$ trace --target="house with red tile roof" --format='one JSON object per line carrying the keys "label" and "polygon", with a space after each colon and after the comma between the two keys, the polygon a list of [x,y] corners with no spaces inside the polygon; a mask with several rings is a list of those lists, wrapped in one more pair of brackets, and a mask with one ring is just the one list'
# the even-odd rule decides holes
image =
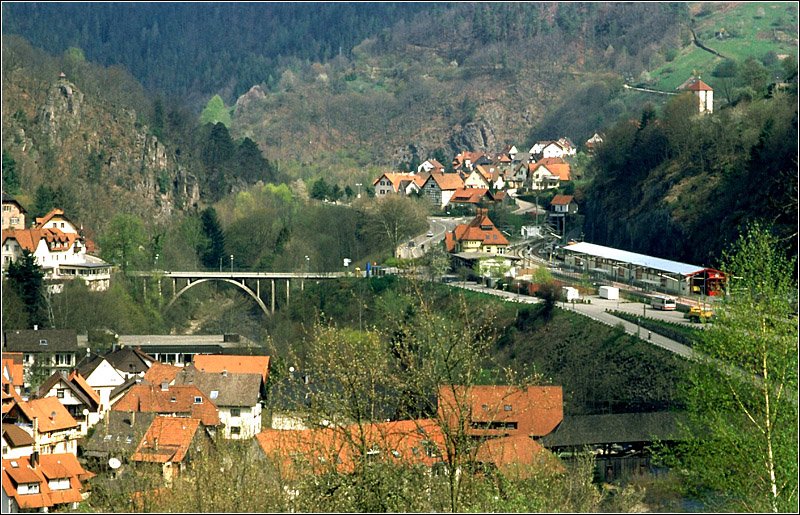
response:
{"label": "house with red tile roof", "polygon": [[210,438],[203,428],[200,420],[196,418],[164,416],[156,416],[138,444],[130,460],[134,462],[159,464],[165,481],[170,482],[180,474],[195,455],[202,451],[210,442]]}
{"label": "house with red tile roof", "polygon": [[492,182],[492,173],[484,165],[479,165],[474,167],[466,176],[464,180],[464,188],[478,188],[489,189]]}
{"label": "house with red tile roof", "polygon": [[2,460],[3,513],[26,511],[47,511],[52,508],[76,510],[87,490],[85,482],[95,475],[85,470],[78,461],[76,455],[67,453],[41,454],[36,453],[29,458],[25,457]]}
{"label": "house with red tile roof", "polygon": [[171,385],[175,384],[175,378],[182,368],[177,366],[167,364],[156,361],[151,365],[142,378],[142,382],[158,386],[162,385],[164,383]]}
{"label": "house with red tile roof", "polygon": [[470,223],[458,225],[453,231],[446,233],[445,238],[446,250],[451,253],[472,252],[479,252],[499,255],[503,255],[508,245],[508,240],[497,228],[488,216],[488,210],[480,207],[475,217]]}
{"label": "house with red tile roof", "polygon": [[487,201],[491,201],[491,197],[487,188],[463,188],[455,191],[448,204],[449,207],[461,206],[465,205],[476,206]]}
{"label": "house with red tile roof", "polygon": [[3,422],[17,425],[30,433],[34,441],[34,450],[38,450],[44,454],[61,453],[77,454],[77,440],[80,436],[78,423],[56,397],[49,397],[40,399],[18,402],[3,416]]}
{"label": "house with red tile roof", "polygon": [[561,182],[571,181],[571,170],[570,165],[560,158],[544,158],[539,161],[528,165],[529,177],[525,185],[537,191],[555,188],[559,186]]}
{"label": "house with red tile roof", "polygon": [[573,214],[577,212],[578,205],[574,200],[574,196],[558,194],[554,196],[550,203],[553,213],[558,214]]}
{"label": "house with red tile roof", "polygon": [[417,174],[426,173],[434,173],[432,172],[445,173],[444,165],[443,165],[435,159],[428,159],[419,165],[417,169]]}
{"label": "house with red tile roof", "polygon": [[100,420],[101,412],[100,396],[86,381],[77,371],[74,370],[68,374],[64,371],[55,372],[40,386],[37,397],[44,398],[55,397],[66,407],[71,416],[77,421],[79,433],[84,437],[87,433],[89,428],[93,426]]}
{"label": "house with red tile roof", "polygon": [[132,386],[119,401],[114,404],[111,411],[126,411],[149,412],[183,418],[198,418],[204,426],[215,427],[220,424],[219,416],[216,405],[199,389],[193,385],[175,385],[171,386],[166,384],[154,385],[142,383]]}
{"label": "house with red tile roof", "polygon": [[445,249],[451,256],[454,268],[464,267],[472,270],[477,274],[484,277],[493,277],[503,274],[510,269],[514,261],[521,259],[508,253],[507,254],[508,241],[504,235],[494,224],[488,216],[488,210],[484,208],[477,208],[477,213],[475,217],[470,223],[457,225],[453,230],[446,233],[444,241]]}
{"label": "house with red tile roof", "polygon": [[450,425],[457,427],[463,424],[465,432],[474,438],[501,437],[522,435],[535,438],[540,438],[552,432],[563,419],[563,394],[561,386],[530,386],[523,388],[512,386],[474,386],[444,385],[439,388],[438,397],[438,408],[440,417]]}
{"label": "house with red tile roof", "polygon": [[379,198],[394,194],[407,195],[406,189],[412,184],[416,186],[416,174],[401,172],[385,172],[373,181],[372,185],[374,189],[376,198]]}
{"label": "house with red tile roof", "polygon": [[23,352],[7,352],[4,350],[2,354],[2,381],[4,392],[10,394],[12,389],[19,396],[22,392],[24,385]]}
{"label": "house with red tile roof", "polygon": [[4,270],[12,263],[22,258],[24,251],[30,252],[44,272],[46,280],[63,280],[81,278],[93,290],[102,291],[109,287],[111,265],[98,258],[87,253],[88,243],[79,232],[77,227],[66,217],[62,209],[53,209],[43,217],[37,218],[32,227],[28,229],[2,229],[2,266]]}

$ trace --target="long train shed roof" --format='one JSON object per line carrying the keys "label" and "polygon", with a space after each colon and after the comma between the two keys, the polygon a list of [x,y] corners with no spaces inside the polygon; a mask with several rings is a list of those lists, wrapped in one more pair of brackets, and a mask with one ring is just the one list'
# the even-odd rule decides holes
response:
{"label": "long train shed roof", "polygon": [[701,272],[708,268],[705,267],[673,261],[599,245],[585,242],[581,242],[565,246],[562,248],[566,251],[578,253],[649,268],[660,271],[688,276]]}

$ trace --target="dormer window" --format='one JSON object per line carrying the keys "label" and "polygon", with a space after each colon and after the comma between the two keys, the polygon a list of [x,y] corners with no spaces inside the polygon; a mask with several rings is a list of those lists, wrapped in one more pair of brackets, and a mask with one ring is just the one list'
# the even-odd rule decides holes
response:
{"label": "dormer window", "polygon": [[202,402],[202,397],[196,396],[194,398],[194,404],[201,404]]}
{"label": "dormer window", "polygon": [[504,411],[512,411],[512,405],[504,405]]}
{"label": "dormer window", "polygon": [[48,345],[48,340],[46,339],[40,339],[39,341],[39,345],[44,346]]}

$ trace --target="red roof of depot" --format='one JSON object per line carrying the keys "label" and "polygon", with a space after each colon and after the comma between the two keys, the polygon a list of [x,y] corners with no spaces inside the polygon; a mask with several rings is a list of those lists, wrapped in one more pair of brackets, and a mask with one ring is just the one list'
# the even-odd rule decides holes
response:
{"label": "red roof of depot", "polygon": [[541,437],[553,431],[563,419],[563,395],[561,386],[543,386],[522,388],[510,386],[473,386],[468,388],[461,386],[442,386],[439,390],[438,404],[441,416],[455,424],[460,420],[459,413],[466,414],[471,427],[467,431],[476,436],[497,436],[521,434],[528,436]]}

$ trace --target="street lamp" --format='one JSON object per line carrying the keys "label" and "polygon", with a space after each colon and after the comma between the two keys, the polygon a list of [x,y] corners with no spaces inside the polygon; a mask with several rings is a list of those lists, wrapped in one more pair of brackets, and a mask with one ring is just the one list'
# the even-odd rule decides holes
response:
{"label": "street lamp", "polygon": [[233,264],[234,256],[232,253],[230,256],[230,259],[231,273],[233,273]]}
{"label": "street lamp", "polygon": [[310,269],[310,259],[308,255],[305,255],[304,258],[305,258],[306,266],[306,273],[307,275]]}
{"label": "street lamp", "polygon": [[159,255],[157,252],[155,255],[155,266],[156,270],[158,267],[158,263]]}
{"label": "street lamp", "polygon": [[223,259],[221,255],[219,258],[219,268],[220,274],[222,271],[222,261]]}

